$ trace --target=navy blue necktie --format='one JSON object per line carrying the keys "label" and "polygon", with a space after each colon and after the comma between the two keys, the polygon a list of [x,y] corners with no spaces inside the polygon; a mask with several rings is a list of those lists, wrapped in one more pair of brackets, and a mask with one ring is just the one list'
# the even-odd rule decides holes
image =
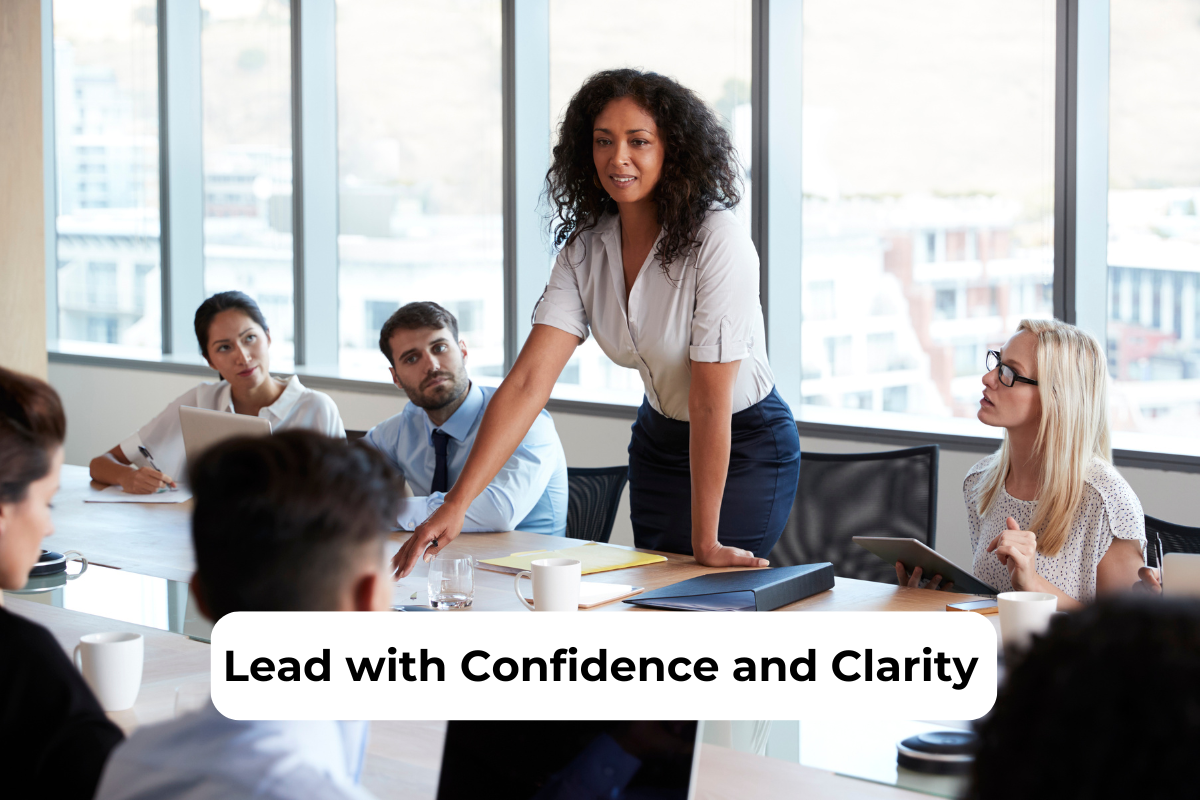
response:
{"label": "navy blue necktie", "polygon": [[447,492],[449,488],[448,483],[448,474],[447,451],[450,435],[436,428],[431,434],[435,455],[435,465],[431,488],[431,492]]}

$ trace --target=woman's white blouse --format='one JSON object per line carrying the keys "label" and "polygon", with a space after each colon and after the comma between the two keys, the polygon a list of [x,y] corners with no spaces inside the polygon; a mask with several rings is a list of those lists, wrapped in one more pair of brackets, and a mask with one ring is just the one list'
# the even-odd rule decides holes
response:
{"label": "woman's white blouse", "polygon": [[[130,462],[140,467],[150,467],[149,461],[138,450],[140,444],[148,450],[160,470],[178,481],[186,481],[186,459],[179,416],[179,407],[184,406],[235,413],[229,382],[223,380],[216,383],[202,383],[180,396],[155,418],[120,443],[121,451]],[[272,405],[260,410],[258,416],[270,421],[273,432],[291,428],[309,429],[337,438],[345,438],[345,432],[337,406],[328,395],[305,388],[294,374],[287,382],[283,392]]]}
{"label": "woman's white blouse", "polygon": [[748,233],[730,210],[711,210],[697,233],[698,246],[671,265],[669,277],[661,269],[656,242],[639,273],[626,304],[619,215],[609,215],[559,254],[547,286],[534,312],[533,324],[545,324],[586,339],[590,331],[605,354],[616,364],[639,371],[650,405],[665,417],[687,421],[691,361],[721,363],[742,361],[733,390],[733,412],[741,411],[763,400],[775,384],[766,356],[764,320],[759,299],[759,260]]}
{"label": "woman's white blouse", "polygon": [[[1076,600],[1085,603],[1095,599],[1097,566],[1115,538],[1140,541],[1144,554],[1145,542],[1144,516],[1139,500],[1127,482],[1111,464],[1099,458],[1094,458],[1085,475],[1085,486],[1081,504],[1075,515],[1067,541],[1054,558],[1037,553],[1034,561],[1037,573]],[[1013,498],[1002,488],[986,517],[980,517],[978,510],[983,474],[999,454],[991,454],[973,466],[965,479],[963,488],[969,523],[973,558],[972,572],[977,577],[1003,592],[1013,590],[1007,569],[987,547],[994,538],[1005,530],[1007,517],[1013,517],[1022,530],[1029,530],[1037,503]]]}

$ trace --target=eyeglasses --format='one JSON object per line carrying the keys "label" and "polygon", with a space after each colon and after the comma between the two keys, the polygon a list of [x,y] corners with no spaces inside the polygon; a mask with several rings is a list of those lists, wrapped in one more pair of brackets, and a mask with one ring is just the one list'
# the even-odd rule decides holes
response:
{"label": "eyeglasses", "polygon": [[1020,382],[1035,386],[1039,383],[1035,380],[1024,377],[1018,374],[1009,366],[1002,362],[998,351],[988,350],[986,358],[986,364],[988,373],[999,368],[999,378],[1001,383],[1008,387],[1012,387],[1015,382]]}

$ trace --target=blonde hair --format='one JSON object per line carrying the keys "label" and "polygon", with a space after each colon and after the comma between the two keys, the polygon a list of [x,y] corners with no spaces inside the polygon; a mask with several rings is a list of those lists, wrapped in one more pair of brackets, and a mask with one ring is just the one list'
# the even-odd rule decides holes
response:
{"label": "blonde hair", "polygon": [[[1039,487],[1036,499],[1038,504],[1031,525],[1038,538],[1038,551],[1047,556],[1056,556],[1068,537],[1072,522],[1083,497],[1086,471],[1094,457],[1111,463],[1111,448],[1107,402],[1107,366],[1104,350],[1096,339],[1077,327],[1055,320],[1027,320],[1021,321],[1016,331],[1032,333],[1037,339],[1036,349],[1038,390],[1041,403],[1041,417],[1033,455],[1040,463]],[[980,516],[985,516],[997,498],[1011,466],[1012,452],[1007,432],[997,457],[982,475],[978,509]]]}

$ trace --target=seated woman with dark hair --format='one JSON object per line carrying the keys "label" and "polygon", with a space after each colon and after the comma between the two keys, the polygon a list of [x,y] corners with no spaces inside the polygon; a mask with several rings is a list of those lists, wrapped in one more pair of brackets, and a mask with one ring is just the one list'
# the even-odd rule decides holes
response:
{"label": "seated woman with dark hair", "polygon": [[[111,723],[53,635],[39,625],[4,610],[0,602],[0,763],[5,765],[3,780],[4,797],[92,798],[108,754],[123,739],[120,730]],[[0,589],[21,589],[39,558],[41,540],[53,532],[49,505],[58,488],[66,423],[58,394],[42,381],[0,368]]]}
{"label": "seated woman with dark hair", "polygon": [[163,412],[109,451],[93,459],[90,464],[91,478],[103,484],[120,484],[127,493],[147,494],[175,484],[175,478],[185,475],[186,464],[178,408],[184,406],[256,416],[269,420],[273,431],[294,428],[310,429],[340,439],[346,436],[337,406],[326,394],[305,388],[295,375],[285,381],[269,375],[269,347],[272,342],[266,320],[255,301],[241,292],[231,291],[212,295],[197,310],[194,323],[201,354],[223,380],[215,383],[202,383],[174,400]]}

